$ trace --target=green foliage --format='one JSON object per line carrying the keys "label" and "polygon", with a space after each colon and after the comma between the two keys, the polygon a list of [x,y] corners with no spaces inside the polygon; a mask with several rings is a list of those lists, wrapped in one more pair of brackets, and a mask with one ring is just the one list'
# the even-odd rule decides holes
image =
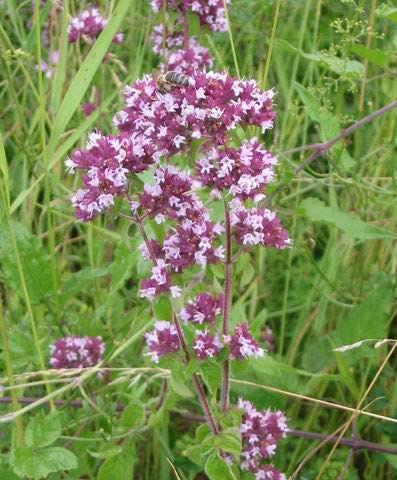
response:
{"label": "green foliage", "polygon": [[395,239],[396,235],[392,232],[377,226],[362,221],[355,216],[351,214],[341,211],[336,207],[327,206],[320,200],[316,198],[306,198],[301,204],[301,206],[304,210],[307,217],[313,221],[320,221],[332,224],[343,231],[352,238],[363,240],[388,239]]}

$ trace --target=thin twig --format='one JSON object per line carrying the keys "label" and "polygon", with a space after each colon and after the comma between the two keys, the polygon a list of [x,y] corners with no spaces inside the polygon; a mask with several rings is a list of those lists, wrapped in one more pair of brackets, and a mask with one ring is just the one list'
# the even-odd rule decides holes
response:
{"label": "thin twig", "polygon": [[[397,100],[395,100],[390,103],[357,121],[345,129],[341,130],[338,135],[327,141],[322,143],[317,143],[306,145],[281,152],[280,155],[285,155],[299,152],[307,150],[314,150],[312,154],[295,169],[294,174],[296,175],[306,168],[311,163],[330,149],[334,145],[342,139],[347,137],[353,133],[353,132],[381,116],[397,107]],[[268,196],[267,201],[268,204],[274,196],[286,187],[288,185],[284,184],[276,188],[271,195]]]}

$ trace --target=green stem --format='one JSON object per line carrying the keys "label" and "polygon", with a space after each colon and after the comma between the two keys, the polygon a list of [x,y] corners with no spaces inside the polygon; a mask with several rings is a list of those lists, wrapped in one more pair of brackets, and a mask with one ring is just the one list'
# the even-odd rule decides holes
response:
{"label": "green stem", "polygon": [[[9,384],[12,388],[15,384],[12,363],[9,346],[9,342],[6,319],[3,312],[3,305],[2,300],[0,295],[0,329],[1,335],[5,365]],[[22,446],[24,443],[24,436],[22,418],[18,417],[15,422],[16,432],[16,438],[17,446]],[[12,407],[14,412],[18,410],[19,406],[17,396],[17,392],[15,389],[11,389]]]}
{"label": "green stem", "polygon": [[228,27],[228,31],[230,43],[231,48],[237,77],[240,78],[240,73],[234,43],[229,17],[228,10],[226,2],[226,0],[224,0],[224,5],[225,15]]}
{"label": "green stem", "polygon": [[265,67],[263,77],[261,83],[261,87],[263,90],[266,86],[271,59],[275,36],[276,31],[277,27],[280,8],[281,4],[281,0],[277,0],[274,17],[273,18],[273,22],[270,40],[268,52],[266,59]]}

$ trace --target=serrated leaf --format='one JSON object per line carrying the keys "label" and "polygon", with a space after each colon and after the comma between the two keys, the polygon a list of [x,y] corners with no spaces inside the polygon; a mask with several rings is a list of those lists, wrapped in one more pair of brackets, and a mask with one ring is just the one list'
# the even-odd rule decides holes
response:
{"label": "serrated leaf", "polygon": [[30,419],[25,432],[25,440],[27,446],[38,448],[39,447],[45,447],[52,444],[58,439],[62,432],[61,420],[60,415],[55,413],[46,416],[38,415]]}
{"label": "serrated leaf", "polygon": [[51,473],[77,468],[77,459],[75,455],[67,449],[60,447],[50,447],[42,449],[36,449],[27,446],[25,447],[18,447],[14,449],[11,455],[10,462],[13,467],[14,472],[19,476],[23,478],[27,477],[33,479],[39,479],[46,478]]}
{"label": "serrated leaf", "polygon": [[383,239],[396,239],[396,234],[381,227],[364,222],[352,214],[341,211],[336,207],[325,206],[325,203],[317,198],[311,197],[304,200],[301,205],[305,212],[305,215],[312,221],[320,221],[332,224],[343,231],[351,237],[362,240]]}
{"label": "serrated leaf", "polygon": [[[39,238],[32,234],[21,224],[17,222],[12,222],[12,227],[16,242],[29,297],[32,304],[38,304],[53,295],[53,290],[51,264],[48,256]],[[5,222],[0,225],[0,264],[6,280],[7,285],[22,296],[23,292],[21,285],[21,281],[16,260],[16,256],[8,227]]]}
{"label": "serrated leaf", "polygon": [[236,476],[233,473],[229,465],[218,455],[212,455],[207,461],[205,465],[205,472],[210,480],[236,480]]}

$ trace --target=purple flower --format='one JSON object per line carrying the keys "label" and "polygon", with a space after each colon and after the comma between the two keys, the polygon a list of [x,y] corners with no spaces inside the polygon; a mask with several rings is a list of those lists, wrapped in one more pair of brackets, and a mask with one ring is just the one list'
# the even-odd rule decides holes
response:
{"label": "purple flower", "polygon": [[267,209],[259,208],[245,208],[241,203],[235,202],[231,214],[231,223],[233,227],[234,235],[237,242],[243,246],[256,245],[260,244],[266,247],[274,247],[279,249],[283,249],[291,245],[291,241],[286,230],[284,229],[275,213]]}
{"label": "purple flower", "polygon": [[168,354],[178,352],[180,345],[177,331],[174,325],[165,321],[156,321],[154,330],[150,332],[145,333],[146,342],[149,349],[152,361],[158,363],[159,358]]}
{"label": "purple flower", "polygon": [[[205,71],[213,67],[213,61],[209,52],[208,49],[202,46],[194,39],[189,39],[188,48],[182,48],[175,51],[167,51],[165,55],[167,59],[167,71],[176,71],[188,75],[194,75],[195,71]],[[165,66],[161,64],[160,69],[165,72]]]}
{"label": "purple flower", "polygon": [[176,298],[179,297],[181,292],[179,287],[171,285],[171,276],[163,259],[158,259],[156,265],[152,267],[152,270],[150,278],[143,280],[141,284],[140,296],[143,298],[147,298],[151,300],[156,296],[165,293],[171,293],[172,297]]}
{"label": "purple flower", "polygon": [[219,339],[219,335],[212,335],[208,333],[207,329],[204,331],[198,331],[197,329],[193,345],[193,349],[197,358],[200,360],[204,360],[208,358],[212,358],[218,354],[223,346]]}
{"label": "purple flower", "polygon": [[224,73],[204,72],[196,71],[190,78],[190,84],[183,87],[174,87],[170,93],[160,93],[153,78],[147,75],[125,89],[125,108],[114,116],[114,124],[123,132],[130,133],[139,131],[147,138],[151,140],[159,155],[167,156],[187,150],[193,140],[202,138],[207,141],[206,148],[212,145],[224,145],[227,140],[227,133],[238,125],[253,125],[262,127],[262,131],[272,127],[275,114],[272,103],[273,90],[261,91],[254,80],[237,80]]}
{"label": "purple flower", "polygon": [[260,468],[260,469],[255,472],[255,480],[287,480],[287,477],[282,473],[277,470],[277,469],[270,465],[265,465],[261,467]]}
{"label": "purple flower", "polygon": [[224,247],[214,247],[215,238],[221,233],[222,229],[219,225],[215,225],[208,220],[204,220],[195,222],[187,218],[180,223],[165,239],[163,245],[164,258],[175,272],[179,272],[192,265],[197,264],[204,268],[209,263],[215,263],[224,257]]}
{"label": "purple flower", "polygon": [[[79,15],[71,19],[68,29],[68,39],[69,43],[74,43],[80,40],[84,36],[89,39],[95,40],[96,38],[106,26],[107,20],[99,12],[96,8],[89,8],[80,13]],[[123,34],[119,33],[113,38],[113,43],[121,43],[123,39]]]}
{"label": "purple flower", "polygon": [[222,311],[223,299],[223,295],[211,295],[207,293],[199,293],[194,300],[190,300],[187,306],[180,311],[180,316],[183,321],[201,324],[204,323],[214,324],[215,322],[216,316],[220,315]]}
{"label": "purple flower", "polygon": [[237,359],[241,360],[250,357],[259,357],[264,356],[264,351],[254,339],[249,332],[247,323],[244,323],[237,326],[233,334],[230,339],[230,353],[232,359]]}
{"label": "purple flower", "polygon": [[259,200],[263,195],[263,190],[266,185],[273,180],[274,176],[273,167],[277,164],[277,159],[261,147],[256,138],[254,138],[248,141],[244,141],[239,149],[223,148],[225,149],[213,148],[208,151],[205,156],[198,160],[196,167],[198,177],[202,184],[213,187],[220,190],[224,189],[228,189],[233,196],[243,199],[252,198]]}
{"label": "purple flower", "polygon": [[274,338],[272,329],[269,327],[267,325],[261,333],[261,337],[264,342],[266,342],[268,351],[273,352],[274,350]]}
{"label": "purple flower", "polygon": [[143,210],[145,214],[155,219],[157,223],[161,223],[167,219],[174,220],[184,218],[196,219],[203,218],[205,210],[202,203],[195,194],[191,191],[193,187],[193,180],[188,173],[183,172],[172,166],[158,168],[154,174],[155,185],[144,184],[143,193],[138,194],[139,203],[136,205]]}
{"label": "purple flower", "polygon": [[[166,54],[168,57],[168,50],[174,48],[178,48],[182,47],[184,41],[183,32],[178,29],[174,29],[174,31],[167,30],[166,34],[164,38],[165,42]],[[159,24],[154,27],[152,35],[153,47],[153,51],[158,54],[163,54],[163,24]],[[175,25],[181,28],[180,22]]]}
{"label": "purple flower", "polygon": [[[224,0],[166,0],[166,8],[174,10],[181,14],[185,14],[187,12],[192,12],[198,15],[201,26],[207,26],[214,31],[227,31],[227,24],[224,7]],[[151,5],[154,12],[158,12],[162,10],[163,6],[163,0],[151,0]],[[226,3],[230,3],[230,0],[226,0]]]}
{"label": "purple flower", "polygon": [[102,359],[105,348],[104,342],[101,337],[91,337],[87,336],[83,337],[75,336],[67,336],[50,345],[51,356],[50,363],[52,367],[56,369],[77,368],[84,368],[91,367],[99,363]]}
{"label": "purple flower", "polygon": [[94,103],[90,102],[85,102],[81,107],[84,116],[88,117],[91,113],[95,111],[97,107]]}
{"label": "purple flower", "polygon": [[237,405],[244,411],[241,422],[240,429],[243,449],[242,454],[242,469],[251,471],[256,474],[256,479],[267,479],[282,480],[286,478],[279,472],[269,465],[264,465],[260,462],[269,458],[275,453],[278,441],[285,436],[288,431],[285,414],[280,411],[265,410],[261,412],[257,411],[251,402],[240,399]]}

